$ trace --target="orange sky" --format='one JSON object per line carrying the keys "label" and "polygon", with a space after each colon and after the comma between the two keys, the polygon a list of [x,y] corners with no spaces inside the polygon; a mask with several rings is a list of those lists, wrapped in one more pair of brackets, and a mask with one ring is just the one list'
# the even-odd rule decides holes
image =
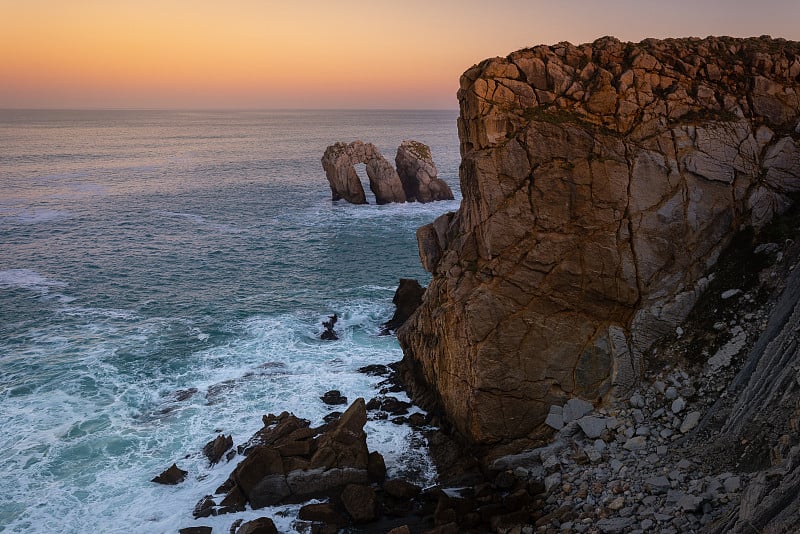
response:
{"label": "orange sky", "polygon": [[455,108],[458,77],[468,67],[483,59],[532,45],[562,41],[587,42],[607,34],[635,41],[650,37],[721,34],[743,36],[767,34],[800,40],[800,0],[694,0],[690,1],[574,0],[569,2],[524,0],[444,1],[422,0],[279,0],[0,0],[0,108],[40,107],[61,108]]}

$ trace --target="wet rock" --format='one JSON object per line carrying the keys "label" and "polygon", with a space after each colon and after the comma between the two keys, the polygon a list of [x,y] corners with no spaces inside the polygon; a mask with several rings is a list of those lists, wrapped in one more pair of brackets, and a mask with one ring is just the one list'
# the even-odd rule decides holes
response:
{"label": "wet rock", "polygon": [[371,364],[357,369],[357,372],[368,375],[373,376],[385,376],[389,375],[392,371],[388,366],[380,364]]}
{"label": "wet rock", "polygon": [[339,390],[330,390],[325,393],[320,398],[325,404],[330,405],[342,405],[348,403],[347,397],[343,396]]}
{"label": "wet rock", "polygon": [[151,482],[167,485],[175,485],[184,481],[188,472],[177,467],[177,466],[174,462],[172,465],[160,474],[152,479]]}
{"label": "wet rock", "polygon": [[320,337],[323,340],[338,340],[338,336],[334,330],[334,326],[338,320],[338,316],[335,314],[331,316],[330,315],[328,321],[323,321],[324,330]]}
{"label": "wet rock", "polygon": [[302,507],[299,511],[298,518],[302,520],[309,521],[320,522],[341,527],[347,525],[348,521],[331,503],[321,503],[317,504],[308,504]]}
{"label": "wet rock", "polygon": [[425,290],[415,279],[400,279],[399,285],[396,291],[392,301],[396,308],[393,317],[383,325],[383,333],[385,334],[395,330],[404,324],[409,317],[414,313],[421,303]]}
{"label": "wet rock", "polygon": [[349,485],[342,491],[341,498],[342,504],[353,519],[354,523],[366,523],[375,520],[377,516],[377,506],[375,490],[369,486],[359,485]]}
{"label": "wet rock", "polygon": [[421,487],[401,479],[391,479],[385,481],[383,485],[384,491],[389,495],[398,499],[405,500],[410,500],[416,498],[421,492]]}
{"label": "wet rock", "polygon": [[407,525],[403,525],[399,527],[396,527],[387,532],[387,534],[411,534],[411,531]]}
{"label": "wet rock", "polygon": [[209,460],[211,465],[218,463],[219,461],[227,451],[233,447],[233,443],[232,436],[221,434],[206,444],[203,448],[203,453]]}
{"label": "wet rock", "polygon": [[179,529],[179,534],[212,534],[212,527],[204,526],[194,526],[192,527],[188,527]]}
{"label": "wet rock", "polygon": [[271,518],[261,517],[256,519],[243,523],[236,532],[236,534],[278,534],[278,531]]}
{"label": "wet rock", "polygon": [[216,504],[211,495],[207,495],[200,500],[195,506],[193,510],[193,518],[200,518],[209,517],[215,515],[215,508]]}

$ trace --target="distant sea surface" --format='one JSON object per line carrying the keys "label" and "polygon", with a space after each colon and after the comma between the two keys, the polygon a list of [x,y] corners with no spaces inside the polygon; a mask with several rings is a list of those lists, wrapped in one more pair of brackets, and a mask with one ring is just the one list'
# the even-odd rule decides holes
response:
{"label": "distant sea surface", "polygon": [[[289,411],[318,425],[330,410],[318,397],[335,388],[351,399],[374,396],[379,378],[355,372],[360,366],[397,361],[403,356],[394,337],[377,335],[393,311],[391,300],[400,276],[429,281],[420,266],[414,230],[459,205],[456,111],[357,111],[195,112],[147,111],[0,111],[0,485],[6,493],[0,504],[0,531],[12,533],[167,532],[202,523],[224,533],[236,517],[273,516],[282,532],[291,532],[295,507],[280,507],[195,521],[190,514],[195,503],[224,481],[240,458],[210,468],[199,450],[219,433],[231,434],[239,445],[261,426],[261,414]],[[440,176],[454,189],[455,201],[376,206],[359,165],[371,205],[359,206],[333,201],[319,160],[328,144],[357,139],[373,142],[391,162],[401,141],[412,138],[430,145]],[[391,471],[429,482],[434,475],[417,435],[389,422],[368,422],[369,449],[383,452]],[[149,480],[174,462],[190,473],[183,485],[162,487]],[[320,341],[321,321],[337,312],[339,342]]]}

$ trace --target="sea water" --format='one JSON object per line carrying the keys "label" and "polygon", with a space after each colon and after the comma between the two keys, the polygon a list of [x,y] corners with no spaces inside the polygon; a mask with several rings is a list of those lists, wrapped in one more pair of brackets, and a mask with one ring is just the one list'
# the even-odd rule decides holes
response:
{"label": "sea water", "polygon": [[[297,507],[278,507],[194,521],[192,506],[226,480],[239,458],[210,467],[199,450],[222,431],[240,445],[261,426],[261,415],[289,411],[318,425],[331,409],[318,398],[329,389],[338,389],[351,400],[375,396],[380,378],[356,372],[363,365],[395,362],[403,356],[394,336],[379,336],[380,325],[394,313],[391,300],[400,276],[428,280],[420,266],[414,230],[459,205],[456,111],[297,111],[263,112],[90,111],[1,111],[0,116],[0,484],[6,493],[0,503],[0,532],[176,532],[178,528],[203,524],[225,533],[235,518],[273,517],[282,532],[290,532]],[[413,138],[429,145],[441,176],[454,190],[456,201],[381,205],[361,205],[333,202],[319,159],[329,144],[357,139],[373,142],[391,162],[401,141]],[[429,484],[434,475],[420,435],[385,420],[367,423],[369,449],[383,453],[391,473]],[[154,484],[149,480],[174,462],[190,473],[177,487]],[[339,341],[320,341],[321,322],[336,312]]]}

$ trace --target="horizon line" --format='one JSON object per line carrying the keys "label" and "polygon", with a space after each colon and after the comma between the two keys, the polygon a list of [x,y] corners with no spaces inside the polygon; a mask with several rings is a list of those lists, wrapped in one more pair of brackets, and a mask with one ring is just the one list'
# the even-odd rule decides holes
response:
{"label": "horizon line", "polygon": [[221,107],[93,107],[0,107],[0,112],[17,111],[136,111],[171,111],[196,112],[200,111],[211,112],[276,112],[299,111],[374,111],[378,112],[395,111],[459,111],[458,107],[447,108],[443,107],[401,107],[395,108],[385,107],[350,107],[332,108],[278,107],[273,108],[265,107],[231,108]]}

